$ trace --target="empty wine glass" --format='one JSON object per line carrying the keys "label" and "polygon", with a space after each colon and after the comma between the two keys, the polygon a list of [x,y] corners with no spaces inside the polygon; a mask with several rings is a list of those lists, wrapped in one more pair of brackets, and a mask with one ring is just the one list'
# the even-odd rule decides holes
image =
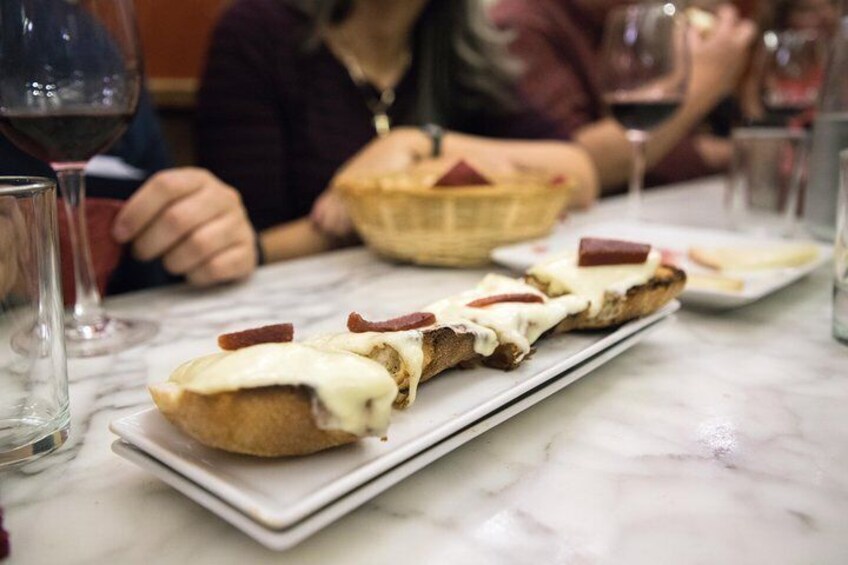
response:
{"label": "empty wine glass", "polygon": [[141,60],[132,0],[77,0],[73,1],[3,0],[0,4],[0,130],[21,149],[49,163],[56,172],[67,212],[74,267],[76,294],[72,314],[66,325],[66,342],[69,355],[81,357],[115,352],[147,339],[156,332],[157,326],[151,322],[108,317],[101,305],[101,297],[95,281],[85,217],[85,190],[83,170],[89,159],[110,146],[123,132],[136,111],[142,77]]}
{"label": "empty wine glass", "polygon": [[625,128],[627,137],[633,147],[633,163],[629,187],[628,206],[631,219],[639,216],[646,163],[645,146],[653,129],[672,116],[682,101],[688,83],[689,65],[685,23],[677,8],[672,3],[648,3],[617,8],[609,14],[604,32],[602,82],[604,97],[613,117]]}

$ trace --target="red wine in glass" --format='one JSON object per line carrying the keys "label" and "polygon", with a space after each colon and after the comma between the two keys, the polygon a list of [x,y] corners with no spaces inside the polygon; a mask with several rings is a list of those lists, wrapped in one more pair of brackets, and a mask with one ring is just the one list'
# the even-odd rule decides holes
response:
{"label": "red wine in glass", "polygon": [[7,138],[28,153],[45,162],[58,163],[85,162],[111,145],[124,131],[132,117],[131,112],[119,111],[80,111],[80,113],[34,113],[27,111],[13,111],[0,113],[0,129]]}
{"label": "red wine in glass", "polygon": [[672,3],[646,3],[619,7],[609,13],[604,32],[601,81],[605,100],[613,118],[622,125],[633,148],[633,162],[629,187],[629,215],[635,219],[640,215],[642,189],[646,164],[645,147],[651,131],[673,115],[681,103],[688,81],[688,50],[685,21],[678,9]]}
{"label": "red wine in glass", "polygon": [[[110,317],[103,309],[94,274],[85,216],[84,167],[89,159],[107,148],[123,133],[137,108],[141,81],[141,62],[133,0],[77,0],[73,1],[3,0],[0,4],[0,131],[24,151],[49,163],[56,171],[67,212],[69,233],[73,255],[76,296],[72,314],[66,323],[66,345],[69,355],[78,357],[100,355],[116,352],[150,338],[158,328],[153,322]],[[14,336],[13,346],[26,349],[27,336]]]}
{"label": "red wine in glass", "polygon": [[765,123],[784,126],[791,125],[792,120],[803,115],[812,109],[817,101],[823,79],[827,40],[817,32],[806,30],[788,30],[786,31],[767,31],[763,34],[762,45],[758,64],[761,75],[760,87],[762,104],[766,112]]}
{"label": "red wine in glass", "polygon": [[608,99],[608,104],[613,118],[627,130],[632,130],[648,132],[654,129],[673,115],[681,104],[681,98],[672,98],[640,101],[636,100],[617,100],[613,97]]}

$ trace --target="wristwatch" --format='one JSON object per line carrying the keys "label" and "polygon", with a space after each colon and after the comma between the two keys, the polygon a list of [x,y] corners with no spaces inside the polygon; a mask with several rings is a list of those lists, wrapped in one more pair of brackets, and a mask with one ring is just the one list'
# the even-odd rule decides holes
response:
{"label": "wristwatch", "polygon": [[431,146],[430,157],[433,158],[440,157],[442,153],[442,144],[444,133],[443,128],[436,124],[431,123],[424,125],[421,129],[431,141]]}

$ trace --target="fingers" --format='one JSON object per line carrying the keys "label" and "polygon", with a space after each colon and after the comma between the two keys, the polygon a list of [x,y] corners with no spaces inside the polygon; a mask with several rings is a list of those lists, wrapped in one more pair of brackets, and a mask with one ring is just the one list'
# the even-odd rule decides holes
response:
{"label": "fingers", "polygon": [[159,173],[150,178],[126,203],[116,218],[113,227],[113,236],[118,241],[123,243],[133,240],[143,231],[165,210],[174,202],[200,189],[214,178],[210,173],[200,169],[183,168],[185,169],[173,169]]}
{"label": "fingers", "polygon": [[206,171],[199,169],[174,169],[155,175],[128,201],[116,220],[112,233],[121,241],[132,241],[134,255],[144,261],[161,257],[166,269],[173,274],[185,274],[190,282],[201,285],[230,281],[246,277],[255,269],[258,259],[255,244],[255,234],[237,191]]}
{"label": "fingers", "polygon": [[170,273],[180,275],[188,273],[220,253],[234,246],[244,246],[255,253],[254,240],[254,235],[249,225],[239,213],[232,213],[216,218],[193,231],[170,250],[163,258],[163,264]]}
{"label": "fingers", "polygon": [[[145,227],[134,239],[133,246],[134,255],[139,259],[145,261],[163,256],[181,241],[206,224],[229,213],[243,214],[240,197],[236,191],[210,175],[199,178],[193,174],[185,178],[185,189],[181,183],[172,180],[168,185],[152,184],[145,200],[139,200],[145,208],[135,208],[142,215],[155,208],[158,210],[155,216],[145,221]],[[140,220],[138,216],[131,214],[124,218],[134,221]],[[169,199],[170,195],[182,193],[183,197]],[[203,184],[199,186],[193,184],[199,180]],[[156,189],[159,185],[167,188]]]}
{"label": "fingers", "polygon": [[334,237],[341,238],[351,235],[353,231],[353,225],[344,202],[338,194],[329,189],[316,201],[309,218],[317,229],[326,234]]}
{"label": "fingers", "polygon": [[196,267],[187,273],[186,278],[190,284],[203,287],[225,281],[232,281],[245,278],[253,271],[255,264],[255,252],[252,246],[237,245],[217,254],[207,261]]}

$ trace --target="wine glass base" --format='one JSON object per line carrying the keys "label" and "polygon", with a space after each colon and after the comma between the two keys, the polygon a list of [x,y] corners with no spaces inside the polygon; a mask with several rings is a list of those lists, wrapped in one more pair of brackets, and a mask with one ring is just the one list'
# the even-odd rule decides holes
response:
{"label": "wine glass base", "polygon": [[119,352],[149,340],[158,333],[158,324],[147,320],[116,318],[107,318],[100,323],[91,325],[79,325],[69,322],[65,329],[65,343],[68,356],[76,358],[100,356]]}

